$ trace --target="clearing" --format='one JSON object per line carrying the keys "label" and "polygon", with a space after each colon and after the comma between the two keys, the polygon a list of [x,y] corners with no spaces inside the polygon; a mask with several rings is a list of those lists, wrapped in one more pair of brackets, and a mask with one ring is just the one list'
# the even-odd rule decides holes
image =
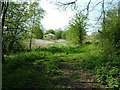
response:
{"label": "clearing", "polygon": [[83,69],[81,65],[80,66],[81,61],[85,60],[88,54],[90,54],[90,51],[97,50],[97,48],[92,44],[87,44],[82,47],[83,46],[64,46],[57,42],[58,43],[55,43],[46,47],[44,47],[34,48],[32,51],[24,53],[21,53],[13,55],[9,55],[4,58],[6,58],[6,62],[3,66],[3,87],[6,88],[6,87],[11,88],[32,88],[30,87],[37,88],[100,88],[105,87],[97,81],[97,79],[96,75],[94,75]]}
{"label": "clearing", "polygon": [[[81,68],[79,65],[76,65],[81,61],[82,57],[81,59],[79,58],[75,58],[72,60],[69,59],[69,61],[60,61],[61,70],[59,74],[55,76],[53,76],[50,78],[54,81],[53,82],[49,82],[54,86],[51,87],[56,88],[104,88],[105,86],[100,84],[97,80],[97,77],[94,75]],[[71,56],[70,54],[68,57],[68,58]],[[67,59],[67,56],[65,56],[66,57]]]}

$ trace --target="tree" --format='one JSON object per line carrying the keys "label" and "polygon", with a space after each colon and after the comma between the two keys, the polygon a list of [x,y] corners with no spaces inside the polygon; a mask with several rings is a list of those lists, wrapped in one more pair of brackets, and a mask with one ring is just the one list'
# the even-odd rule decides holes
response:
{"label": "tree", "polygon": [[63,31],[62,36],[61,34],[62,39],[66,39],[66,31]]}
{"label": "tree", "polygon": [[103,43],[103,47],[105,52],[107,55],[116,54],[120,54],[120,49],[119,51],[120,45],[120,36],[119,21],[118,10],[116,9],[111,9],[113,10],[109,10],[106,14],[105,23],[102,23],[102,29],[100,34],[98,35],[100,35],[100,39]]}
{"label": "tree", "polygon": [[4,38],[3,41],[3,51],[4,53],[8,53],[9,51],[9,53],[13,51],[14,53],[14,51],[18,51],[22,49],[21,47],[21,43],[19,41],[25,38],[23,38],[23,37],[26,31],[27,31],[26,29],[26,25],[25,23],[28,18],[29,18],[27,8],[28,3],[25,2],[21,4],[17,3],[19,4],[13,2],[9,2],[9,6],[5,16],[4,28],[5,27],[7,28],[4,30],[3,37]]}
{"label": "tree", "polygon": [[85,32],[87,23],[86,21],[87,17],[85,15],[78,13],[74,16],[75,17],[71,19],[73,20],[71,20],[69,26],[69,30],[65,33],[68,33],[66,35],[66,39],[70,41],[75,44],[81,44],[82,45],[84,38],[85,34],[86,36],[86,30]]}
{"label": "tree", "polygon": [[57,30],[55,33],[56,40],[57,39],[62,39],[62,35],[63,31],[61,30]]}
{"label": "tree", "polygon": [[[79,10],[79,12],[81,12],[82,14],[82,12],[86,13],[87,16],[89,16],[89,12],[90,13],[95,10],[98,10],[98,8],[102,8],[97,12],[101,12],[100,13],[96,22],[93,26],[94,27],[98,26],[96,25],[99,24],[100,21],[105,18],[106,10],[111,9],[109,8],[114,8],[116,5],[117,2],[119,4],[120,1],[118,0],[119,1],[115,0],[109,0],[111,1],[107,0],[95,0],[97,1],[91,0],[86,0],[86,2],[84,8],[81,8],[81,5],[83,5],[82,1],[84,2],[84,0],[73,0],[74,1],[65,0],[67,1],[63,0],[65,1],[60,1],[56,0],[55,4],[60,8],[62,8],[66,10],[69,8],[71,8],[73,10]],[[82,2],[79,2],[80,1]],[[93,4],[94,3],[96,4]]]}
{"label": "tree", "polygon": [[2,24],[1,20],[2,22],[1,18],[2,12],[1,13],[2,9],[2,2],[0,0],[0,73],[1,71],[0,78],[0,89],[2,89],[2,63],[3,61],[2,54],[3,56],[2,51]]}
{"label": "tree", "polygon": [[43,39],[43,32],[40,27],[34,27],[33,30],[34,37],[37,39]]}
{"label": "tree", "polygon": [[[33,38],[33,34],[36,34],[36,31],[35,30],[40,31],[40,33],[42,33],[42,30],[40,29],[41,28],[41,20],[44,17],[44,12],[45,12],[41,7],[39,7],[39,3],[38,2],[34,2],[29,5],[29,14],[32,17],[29,19],[27,24],[28,24],[28,26],[30,30],[30,51],[32,46],[32,38]],[[35,29],[34,32],[33,29]],[[42,34],[39,34],[39,35],[42,35]],[[35,29],[37,27],[37,29]],[[42,37],[42,36],[39,36]],[[39,28],[39,30],[38,29]],[[37,34],[38,35],[38,34]],[[38,36],[37,36],[38,37]]]}
{"label": "tree", "polygon": [[43,34],[45,35],[51,33],[51,34],[55,34],[55,31],[51,29],[49,30],[48,30]]}
{"label": "tree", "polygon": [[3,31],[4,27],[5,17],[8,7],[8,5],[9,5],[7,1],[9,1],[7,0],[5,1],[0,1],[0,26],[1,24],[0,28],[1,28],[0,32],[0,36],[1,48],[1,53],[0,53],[2,56],[2,63],[4,63],[4,59],[3,50],[3,41],[2,43],[3,35]]}

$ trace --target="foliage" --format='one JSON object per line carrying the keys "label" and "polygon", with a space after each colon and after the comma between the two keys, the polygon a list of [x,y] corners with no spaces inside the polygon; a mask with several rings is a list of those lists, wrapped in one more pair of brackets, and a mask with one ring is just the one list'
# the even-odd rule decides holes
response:
{"label": "foliage", "polygon": [[[43,19],[43,12],[45,11],[40,8],[36,8],[38,9],[33,10],[33,7],[36,7],[36,4],[38,7],[38,3],[34,3],[30,4],[30,5],[26,2],[21,3],[9,2],[9,5],[6,16],[5,17],[5,28],[6,26],[3,36],[3,52],[6,53],[11,53],[21,51],[23,51],[24,47],[21,42],[23,40],[29,37],[26,35],[29,35],[28,28],[28,27],[32,25],[28,25],[28,22],[31,23],[30,20],[33,19],[33,13],[35,12],[35,16],[37,17],[34,18],[36,21],[34,26],[41,28],[40,27],[40,21],[42,17]],[[37,29],[34,30],[35,33],[38,38],[38,34],[36,34],[36,33],[40,33],[43,31],[37,32],[39,31],[35,31],[35,30],[39,30]],[[42,38],[42,35],[39,37]],[[40,30],[42,29],[39,29]]]}
{"label": "foliage", "polygon": [[85,34],[86,36],[86,31],[85,31],[87,23],[86,22],[87,17],[82,14],[78,13],[74,16],[75,17],[71,19],[73,20],[71,20],[69,26],[69,30],[65,33],[68,33],[66,35],[66,39],[70,41],[75,44],[81,44],[82,45],[84,38]]}
{"label": "foliage", "polygon": [[68,47],[61,45],[57,44],[53,44],[53,45],[45,48],[41,48],[41,47],[34,50],[39,51],[46,51],[50,52],[54,54],[55,53],[78,53],[82,52],[81,47],[78,46],[77,48],[72,46],[68,46]]}
{"label": "foliage", "polygon": [[[103,48],[101,49],[99,45],[99,41],[98,43],[91,42],[87,42],[83,43],[84,37],[86,33],[85,29],[87,24],[86,20],[86,16],[83,15],[78,13],[75,16],[70,22],[69,26],[69,30],[65,31],[66,32],[60,31],[56,32],[53,30],[49,30],[45,32],[45,34],[49,34],[50,33],[55,34],[57,39],[63,38],[68,40],[75,44],[80,44],[83,46],[64,46],[57,43],[54,44],[47,47],[41,47],[33,49],[29,52],[20,53],[8,55],[5,56],[6,61],[3,65],[3,73],[2,71],[3,77],[3,88],[49,88],[53,87],[53,83],[58,82],[57,79],[53,79],[52,77],[56,76],[60,74],[61,74],[61,62],[69,62],[74,61],[76,64],[76,68],[81,69],[79,68],[85,69],[89,71],[93,74],[96,74],[97,77],[99,82],[111,88],[120,88],[120,79],[119,81],[120,73],[120,55],[119,57],[120,49],[120,36],[119,19],[118,14],[116,10],[111,10],[109,11],[108,11],[106,16],[105,23],[102,23],[102,29],[100,34],[97,34],[100,38]],[[22,51],[24,50],[22,44],[21,46],[21,41],[26,38],[24,37],[26,36],[33,35],[38,39],[42,39],[42,35],[43,37],[41,22],[40,22],[44,15],[44,9],[40,8],[38,3],[36,2],[29,4],[25,2],[21,4],[17,4],[13,2],[11,2],[10,1],[8,10],[5,18],[5,22],[6,32],[4,32],[3,48],[5,53],[9,53],[18,51]],[[62,87],[57,83],[55,87]]]}
{"label": "foliage", "polygon": [[43,34],[45,35],[51,33],[51,34],[55,34],[55,31],[53,30],[48,30]]}
{"label": "foliage", "polygon": [[44,88],[51,87],[49,83],[48,84],[47,80],[51,79],[49,78],[43,74],[43,73],[47,72],[43,69],[46,68],[47,68],[49,64],[51,65],[50,61],[49,63],[48,61],[47,66],[46,64],[42,63],[43,60],[44,62],[50,60],[47,57],[48,55],[51,56],[51,53],[47,52],[37,52],[33,51],[31,52],[25,53],[21,53],[13,55],[10,55],[7,57],[6,58],[5,64],[3,66],[3,88],[23,88],[28,87],[33,88],[31,87]]}
{"label": "foliage", "polygon": [[114,10],[116,9],[112,10],[109,10],[106,15],[105,22],[105,24],[102,23],[102,28],[101,32],[103,32],[99,34],[100,38],[101,41],[106,55],[110,55],[114,54],[119,55],[120,53],[120,48],[119,50],[120,46],[120,28],[119,21],[118,10]]}
{"label": "foliage", "polygon": [[31,34],[31,36],[34,36],[34,38],[41,39],[43,38],[43,34],[41,22],[41,19],[43,19],[45,12],[41,7],[40,7],[38,2],[32,2],[34,3],[30,3],[29,6],[29,16],[32,17],[28,19],[26,23],[27,23],[27,27],[29,32],[27,32]]}
{"label": "foliage", "polygon": [[62,39],[62,35],[63,31],[61,30],[57,31],[56,30],[55,35],[56,39]]}
{"label": "foliage", "polygon": [[53,60],[50,61],[46,62],[45,61],[45,65],[46,65],[44,70],[46,71],[44,72],[50,75],[57,74],[59,72],[60,68],[60,67],[57,61]]}
{"label": "foliage", "polygon": [[[94,44],[91,45],[94,47],[90,47],[90,50],[87,45],[86,49],[85,47],[85,51],[87,49],[89,50],[85,53],[87,54],[84,54],[84,60],[83,60],[79,63],[77,64],[79,65],[83,68],[88,70],[94,74],[96,74],[98,78],[98,81],[102,84],[107,85],[107,87],[114,88],[118,88],[120,87],[120,83],[119,78],[120,74],[119,71],[120,73],[119,69],[120,61],[119,62],[120,57],[116,56],[118,57],[112,56],[114,57],[108,57],[110,56],[103,55],[103,53],[99,51],[100,49],[101,48],[96,48],[97,45],[93,46]],[[96,50],[94,49],[98,50],[94,52],[91,50]]]}
{"label": "foliage", "polygon": [[51,88],[54,84],[52,83],[55,83],[56,86],[59,86],[60,80],[56,79],[53,79],[55,75],[56,76],[61,75],[61,62],[70,62],[72,61],[76,63],[76,68],[80,69],[80,68],[88,70],[94,74],[96,74],[99,82],[102,84],[106,85],[107,87],[114,88],[119,88],[120,86],[119,75],[120,77],[119,69],[120,61],[120,57],[109,57],[105,55],[103,55],[101,50],[99,47],[98,43],[84,43],[83,46],[64,46],[57,43],[54,44],[47,47],[41,47],[32,49],[32,51],[30,52],[14,54],[7,56],[5,56],[6,62],[5,60],[5,64],[3,64],[3,88],[23,88],[28,87],[47,88]]}
{"label": "foliage", "polygon": [[102,68],[98,68],[97,71],[98,80],[103,84],[107,84],[109,86],[107,87],[116,88],[120,88],[120,86],[119,82],[120,82],[118,78],[119,78],[120,74],[120,70],[118,68],[109,66],[102,66]]}
{"label": "foliage", "polygon": [[6,28],[4,33],[3,36],[4,40],[3,38],[3,52],[6,53],[13,51],[11,52],[13,52],[22,50],[22,46],[20,42],[18,41],[24,39],[23,37],[24,37],[26,31],[25,27],[26,29],[26,25],[23,23],[29,18],[27,9],[26,8],[28,4],[28,3],[25,2],[21,4],[17,4],[13,2],[9,2],[9,5],[5,19],[5,26]]}
{"label": "foliage", "polygon": [[62,36],[61,34],[62,39],[66,39],[66,33],[67,35],[66,31],[63,31]]}
{"label": "foliage", "polygon": [[[95,70],[98,77],[98,80],[103,84],[107,85],[108,87],[115,88],[120,88],[120,82],[119,78],[120,74],[119,67],[120,63],[119,59],[120,61],[120,48],[119,50],[120,46],[120,25],[119,21],[118,10],[116,9],[111,9],[106,12],[106,19],[105,17],[104,22],[101,23],[102,27],[102,29],[97,35],[97,36],[99,39],[101,44],[100,44],[102,48],[101,50],[103,51],[100,57],[98,57],[98,59],[94,62],[92,62],[92,60],[89,61],[93,63],[93,67],[96,68]],[[89,64],[87,68],[87,69],[91,69],[88,67],[92,64]],[[102,57],[100,61],[99,58],[101,57]],[[99,63],[101,65],[96,65]],[[87,66],[86,64],[85,67]],[[86,63],[85,61],[84,63]]]}
{"label": "foliage", "polygon": [[[79,54],[81,47],[66,47],[58,44],[54,44],[54,45],[47,47],[40,48],[34,49],[30,52],[14,54],[8,55],[10,56],[5,56],[5,60],[6,58],[5,64],[3,64],[3,88],[21,88],[30,87],[45,88],[49,88],[53,86],[48,82],[51,81],[52,81],[50,77],[51,76],[58,75],[60,71],[61,66],[60,65],[60,61],[69,60],[66,56],[68,52],[71,53],[78,52]],[[61,56],[65,56],[64,58]],[[72,56],[71,59],[73,58]],[[14,82],[11,82],[12,81]]]}
{"label": "foliage", "polygon": [[40,27],[36,27],[33,29],[34,37],[37,39],[43,39],[43,32]]}

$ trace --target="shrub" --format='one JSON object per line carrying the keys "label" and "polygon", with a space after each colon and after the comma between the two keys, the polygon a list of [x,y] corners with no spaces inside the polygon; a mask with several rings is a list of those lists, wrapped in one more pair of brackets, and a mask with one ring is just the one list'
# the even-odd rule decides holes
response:
{"label": "shrub", "polygon": [[107,67],[103,66],[102,68],[98,68],[97,70],[97,74],[99,82],[102,82],[100,83],[105,84],[112,88],[119,88],[120,86],[120,80],[118,79],[120,75],[120,70],[118,68],[109,66],[108,67],[106,66]]}
{"label": "shrub", "polygon": [[46,73],[50,75],[57,74],[58,74],[58,73],[60,69],[60,66],[56,63],[58,62],[51,61],[50,62],[46,62],[45,65],[45,70],[44,68],[45,72]]}

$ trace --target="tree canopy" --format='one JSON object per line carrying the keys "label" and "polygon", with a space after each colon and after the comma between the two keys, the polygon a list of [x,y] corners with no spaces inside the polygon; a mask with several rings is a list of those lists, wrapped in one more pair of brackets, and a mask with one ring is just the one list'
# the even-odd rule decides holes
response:
{"label": "tree canopy", "polygon": [[70,41],[75,44],[81,44],[82,45],[84,38],[85,34],[86,36],[86,31],[87,21],[86,23],[87,17],[85,15],[78,13],[77,13],[71,20],[69,24],[69,28],[67,32],[66,30],[67,35],[66,33],[66,39]]}

